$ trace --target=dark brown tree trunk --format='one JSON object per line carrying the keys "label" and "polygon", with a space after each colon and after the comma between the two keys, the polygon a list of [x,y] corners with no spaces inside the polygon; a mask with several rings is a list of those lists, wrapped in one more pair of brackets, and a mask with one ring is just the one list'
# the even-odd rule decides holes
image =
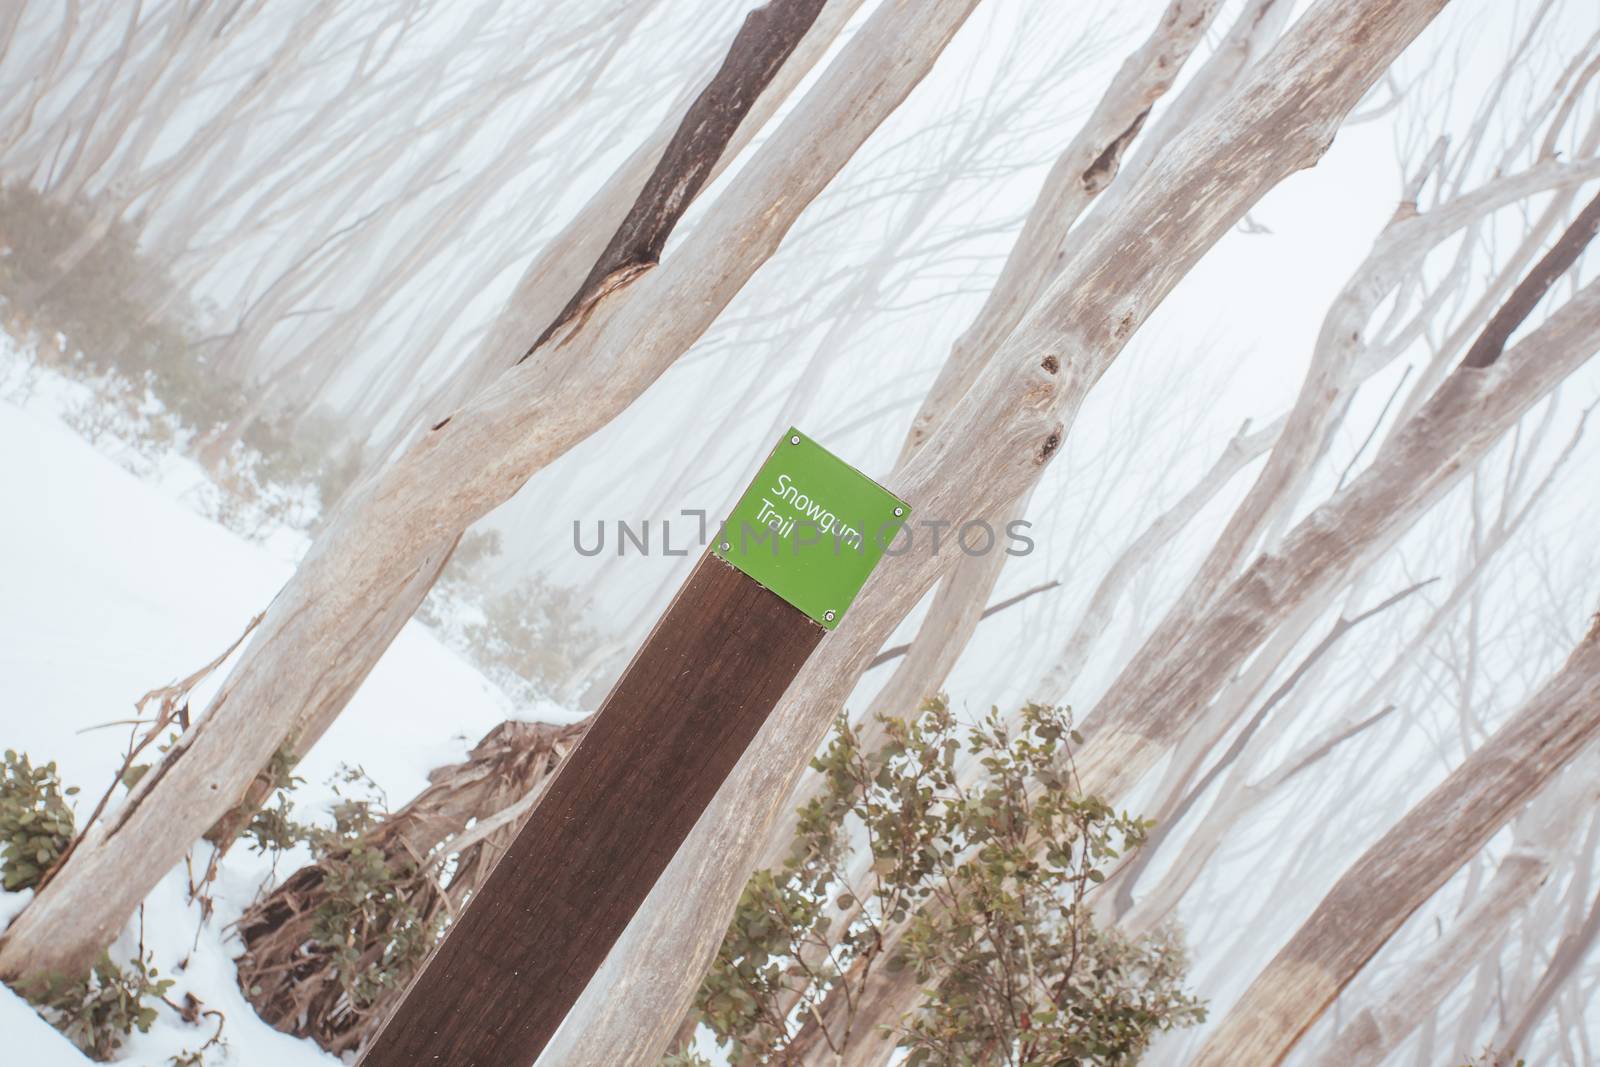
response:
{"label": "dark brown tree trunk", "polygon": [[624,220],[568,304],[544,330],[522,359],[528,358],[566,324],[580,321],[603,297],[657,264],[669,236],[711,175],[746,115],[816,20],[825,0],[772,0],[748,14],[721,67],[691,105],[659,161]]}

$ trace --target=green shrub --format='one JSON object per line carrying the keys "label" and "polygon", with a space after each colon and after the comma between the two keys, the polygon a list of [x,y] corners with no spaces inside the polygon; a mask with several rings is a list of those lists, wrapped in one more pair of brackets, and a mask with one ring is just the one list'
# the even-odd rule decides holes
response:
{"label": "green shrub", "polygon": [[321,875],[316,904],[310,915],[311,950],[323,956],[355,1011],[364,1011],[409,979],[441,934],[446,912],[434,906],[438,893],[432,881],[413,863],[393,864],[372,836],[388,812],[380,790],[360,768],[343,767],[331,784],[338,798],[331,808],[332,827],[296,821],[290,791],[303,780],[274,764],[273,774],[280,785],[270,804],[257,813],[245,835],[256,851],[277,854],[302,843],[309,847]]}
{"label": "green shrub", "polygon": [[267,802],[257,809],[241,835],[256,852],[276,858],[300,844],[309,843],[317,828],[297,821],[293,815],[293,790],[305,780],[293,772],[297,760],[291,747],[284,745],[275,752],[264,770],[271,787]]}
{"label": "green shrub", "polygon": [[683,1050],[667,1054],[662,1061],[661,1067],[713,1067],[710,1061],[692,1050]]}
{"label": "green shrub", "polygon": [[1501,1052],[1490,1048],[1466,1061],[1461,1067],[1527,1067],[1527,1060],[1518,1057],[1512,1052]]}
{"label": "green shrub", "polygon": [[146,958],[132,961],[126,968],[119,967],[104,953],[88,975],[73,979],[54,977],[23,984],[18,990],[33,1004],[40,1014],[89,1056],[102,1062],[111,1059],[134,1030],[147,1033],[157,1018],[157,1004],[174,983],[169,979],[162,979]]}
{"label": "green shrub", "polygon": [[[813,764],[826,783],[822,793],[800,810],[795,853],[781,869],[758,872],[746,887],[730,929],[697,998],[698,1014],[740,1063],[785,1063],[787,1047],[816,1019],[832,1020],[822,1039],[838,1053],[850,1042],[882,1037],[859,1032],[853,1013],[872,983],[910,969],[922,991],[920,1007],[892,1028],[908,1064],[1090,1065],[1135,1063],[1154,1033],[1203,1020],[1203,1006],[1183,991],[1187,957],[1175,930],[1136,940],[1095,926],[1084,898],[1118,854],[1142,844],[1150,824],[1076,791],[1067,745],[1074,736],[1066,711],[1038,706],[1023,708],[1015,731],[994,714],[963,732],[942,699],[929,702],[912,720],[884,719],[887,742],[870,756],[842,718],[826,751]],[[979,773],[957,773],[963,750]]]}
{"label": "green shrub", "polygon": [[18,891],[35,887],[59,860],[71,841],[74,833],[74,817],[64,798],[78,793],[76,787],[62,788],[54,761],[35,769],[26,755],[7,749],[0,767],[0,882],[6,891]]}

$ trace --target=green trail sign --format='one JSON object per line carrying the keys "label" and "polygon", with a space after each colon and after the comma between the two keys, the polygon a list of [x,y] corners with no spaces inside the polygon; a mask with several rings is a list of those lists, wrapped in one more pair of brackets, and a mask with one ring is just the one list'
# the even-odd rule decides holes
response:
{"label": "green trail sign", "polygon": [[827,629],[834,629],[910,514],[909,505],[792,427],[781,439],[729,516],[713,549],[717,555]]}

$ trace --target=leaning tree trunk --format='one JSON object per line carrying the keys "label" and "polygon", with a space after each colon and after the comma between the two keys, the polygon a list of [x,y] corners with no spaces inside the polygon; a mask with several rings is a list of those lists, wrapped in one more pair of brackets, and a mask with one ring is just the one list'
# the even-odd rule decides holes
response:
{"label": "leaning tree trunk", "polygon": [[793,48],[799,7],[774,3],[748,19],[718,76],[698,98],[622,229],[638,238],[633,247],[608,246],[601,259],[607,268],[557,320],[555,333],[458,410],[437,422],[396,460],[354,491],[311,548],[206,713],[138,784],[120,808],[89,829],[69,860],[0,940],[0,976],[82,971],[115,936],[135,905],[195,840],[243,797],[259,770],[290,737],[309,745],[333,720],[426,592],[425,576],[439,567],[463,529],[511,496],[528,478],[623,411],[693,343],[778,245],[799,214],[923,77],[977,2],[962,0],[884,6],[847,44],[821,80],[722,193],[716,205],[658,268],[654,262],[662,242],[734,132],[738,118],[776,70],[772,36]]}
{"label": "leaning tree trunk", "polygon": [[[1174,139],[1128,196],[1121,211],[1075,256],[932,436],[899,475],[894,487],[922,513],[959,524],[1001,507],[1030,489],[1055,453],[1085,396],[1145,319],[1209,248],[1281,179],[1321,157],[1344,117],[1398,54],[1443,7],[1445,0],[1324,1],[1244,80],[1235,96]],[[880,566],[845,619],[808,663],[588,988],[543,1058],[544,1063],[629,1064],[651,1062],[674,1033],[718,945],[773,820],[872,655],[950,562],[949,557],[910,552]]]}
{"label": "leaning tree trunk", "polygon": [[[812,68],[862,0],[794,1],[779,16],[780,33],[772,33],[773,21],[752,24],[766,35],[766,47],[747,29],[735,43],[718,76],[695,95],[688,118],[661,126],[622,166],[526,271],[483,345],[448,380],[439,395],[417,410],[432,412],[405,441],[438,427],[458,408],[538,349],[551,333],[633,276],[655,264],[666,238],[699,189],[715,179]],[[239,804],[206,835],[221,844],[231,841],[272,786],[269,776],[259,772]],[[299,730],[286,741],[294,757],[304,755],[343,708],[345,700],[334,700],[315,710],[311,728]],[[398,598],[414,612],[435,578],[427,575],[417,591]],[[392,636],[363,650],[374,664]],[[558,359],[541,372],[557,377],[568,364]],[[611,418],[606,415],[583,432],[592,432]],[[709,126],[696,125],[709,114],[717,117]],[[546,348],[541,357],[556,359]]]}
{"label": "leaning tree trunk", "polygon": [[1569,461],[1582,435],[1582,423],[1568,444],[1523,502],[1507,510],[1494,522],[1486,539],[1476,547],[1472,564],[1455,585],[1390,659],[1388,668],[1347,703],[1346,712],[1324,726],[1262,776],[1255,777],[1254,763],[1282,737],[1281,725],[1250,742],[1243,758],[1230,769],[1218,790],[1218,800],[1206,810],[1204,822],[1192,832],[1158,884],[1142,894],[1131,912],[1123,913],[1118,925],[1135,935],[1155,928],[1169,915],[1233,828],[1296,776],[1387,716],[1395,705],[1383,703],[1406,665],[1469,598],[1487,573],[1492,559],[1507,546]]}
{"label": "leaning tree trunk", "polygon": [[[396,885],[412,900],[426,925],[458,911],[478,888],[565,756],[581,738],[587,724],[556,725],[509,720],[491,729],[462,762],[433,770],[428,788],[365,835],[359,846],[379,849],[396,876]],[[236,924],[245,951],[237,959],[239,987],[263,1019],[281,1031],[312,1039],[334,1055],[357,1049],[382,1023],[403,992],[410,971],[394,975],[395,984],[371,1004],[353,1005],[337,977],[330,947],[318,943],[312,934],[317,909],[330,900],[325,864],[317,862],[295,871],[271,892],[248,907]],[[379,958],[386,947],[387,930],[372,930],[355,946],[365,958]],[[515,812],[484,833],[472,822],[505,811]],[[441,883],[438,868],[451,855],[457,860],[449,879]]]}
{"label": "leaning tree trunk", "polygon": [[1554,249],[1531,272],[1488,325],[1458,367],[1357,478],[1299,523],[1274,553],[1259,558],[1176,641],[1148,641],[1104,695],[1083,728],[1088,743],[1080,749],[1079,768],[1085,791],[1113,797],[1122,795],[1191,724],[1223,682],[1290,614],[1332,590],[1363,562],[1386,550],[1429,508],[1443,497],[1516,421],[1600,347],[1600,283],[1590,283],[1511,349],[1501,352],[1508,336],[1587,244],[1600,220],[1599,198],[1581,214]]}
{"label": "leaning tree trunk", "polygon": [[1432,1015],[1456,986],[1500,943],[1513,919],[1545,885],[1556,859],[1577,832],[1579,816],[1600,804],[1600,787],[1594,775],[1600,768],[1600,749],[1592,748],[1535,799],[1518,822],[1510,851],[1500,860],[1494,875],[1465,910],[1454,918],[1446,936],[1428,945],[1422,955],[1410,960],[1339,1027],[1339,1031],[1314,1059],[1315,1067],[1346,1067],[1383,1062],[1424,1020]]}
{"label": "leaning tree trunk", "polygon": [[[896,470],[903,468],[947,417],[1050,281],[1059,274],[1074,223],[1117,175],[1123,155],[1138,134],[1151,108],[1168,90],[1217,13],[1217,0],[1171,0],[1151,34],[1122,64],[1096,106],[1051,167],[993,286],[973,320],[954,342],[935,381],[915,414],[896,461]],[[905,659],[859,719],[867,751],[878,747],[881,714],[902,714],[939,688],[972,635],[1004,567],[1006,555],[998,551],[959,560],[941,583]],[[820,788],[820,779],[811,778],[811,791],[799,793],[787,806],[760,866],[776,866],[787,854],[796,811]],[[1026,512],[1026,499],[1009,502],[983,517],[995,529]]]}
{"label": "leaning tree trunk", "polygon": [[1119,555],[1102,576],[1055,659],[1030,690],[1031,697],[1045,703],[1064,703],[1101,635],[1109,629],[1117,606],[1130,583],[1200,512],[1227,485],[1236,474],[1273,446],[1285,422],[1281,417],[1259,430],[1248,432],[1248,425],[1240,430],[1201,478],[1174,504],[1155,518]]}
{"label": "leaning tree trunk", "polygon": [[[1537,982],[1513,1015],[1503,1020],[1493,1042],[1494,1047],[1507,1050],[1526,1049],[1528,1041],[1536,1028],[1556,1005],[1557,998],[1580,974],[1586,958],[1600,940],[1600,893],[1595,892],[1588,879],[1576,880],[1568,888],[1568,914],[1566,927]],[[1577,851],[1575,864],[1591,863],[1595,852],[1592,831],[1587,848]],[[1569,905],[1582,905],[1589,898],[1588,911],[1572,910]],[[1594,894],[1591,898],[1580,892],[1580,886]]]}
{"label": "leaning tree trunk", "polygon": [[[511,365],[526,351],[528,340],[556,318],[569,294],[601,254],[608,236],[616,231],[662,157],[679,124],[669,118],[632,153],[529,264],[483,340],[435,394],[421,401],[396,432],[406,436],[427,413],[448,414]],[[711,170],[712,180],[744,149],[821,58],[859,8],[863,0],[830,0],[816,17],[812,27],[755,102]]]}
{"label": "leaning tree trunk", "polygon": [[1385,942],[1547,782],[1600,733],[1600,615],[1561,671],[1528,700],[1511,722],[1492,736],[1370,849],[1343,876],[1222,1021],[1192,1066],[1215,1067],[1244,1063],[1266,1067],[1281,1063],[1308,1027]]}
{"label": "leaning tree trunk", "polygon": [[[932,388],[923,400],[902,445],[896,466],[904,467],[945,418],[1049,282],[1059,273],[1074,223],[1117,176],[1122,159],[1155,103],[1164,96],[1210,26],[1219,5],[1213,0],[1171,0],[1149,37],[1124,60],[1099,102],[1053,164],[988,295],[971,324],[956,339]],[[1007,560],[1006,552],[992,551],[973,558],[962,557],[939,583],[928,611],[900,664],[859,717],[864,749],[873,750],[881,739],[881,716],[906,713],[943,684],[982,618]],[[784,807],[758,866],[777,867],[791,849],[796,815],[822,783],[813,775]],[[1026,512],[1029,493],[983,517],[997,530]]]}
{"label": "leaning tree trunk", "polygon": [[1170,0],[1151,35],[1125,60],[1089,116],[1053,164],[982,309],[956,341],[913,420],[896,465],[902,466],[927,442],[1054,278],[1062,271],[1075,222],[1118,175],[1124,153],[1138,135],[1154,105],[1167,93],[1183,66],[1203,38],[1219,7],[1217,0]]}

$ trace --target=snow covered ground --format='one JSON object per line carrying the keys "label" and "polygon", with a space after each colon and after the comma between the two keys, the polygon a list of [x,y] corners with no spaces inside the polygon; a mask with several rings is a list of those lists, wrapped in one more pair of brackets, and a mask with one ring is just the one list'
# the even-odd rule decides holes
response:
{"label": "snow covered ground", "polygon": [[[294,537],[247,542],[191,510],[182,496],[187,478],[168,464],[159,477],[140,479],[84,440],[55,416],[56,408],[43,393],[25,407],[0,398],[0,558],[10,560],[0,594],[0,747],[26,751],[36,763],[56,761],[64,781],[83,790],[75,799],[81,819],[115,773],[128,735],[127,726],[95,727],[129,718],[140,695],[187,675],[229,647],[253,615],[264,608],[291,570]],[[408,626],[336,725],[301,765],[300,811],[315,811],[329,796],[323,784],[342,763],[361,766],[398,805],[425,784],[427,770],[456,758],[511,709],[503,695],[419,624]],[[143,910],[143,942],[163,976],[176,978],[172,1000],[188,992],[225,1014],[226,1054],[205,1062],[246,1067],[308,1067],[336,1062],[311,1044],[275,1032],[256,1017],[236,988],[227,928],[269,873],[265,859],[236,848],[224,864],[216,896],[216,913],[203,929],[187,895],[187,873],[171,871]],[[88,1062],[19,999],[0,985],[0,1066],[51,1067]],[[160,1067],[181,1050],[199,1048],[213,1026],[190,1026],[165,1009],[157,1028],[125,1045],[123,1063]],[[135,952],[140,932],[134,922],[112,954],[121,961]],[[25,902],[21,895],[0,893],[0,927]]]}

